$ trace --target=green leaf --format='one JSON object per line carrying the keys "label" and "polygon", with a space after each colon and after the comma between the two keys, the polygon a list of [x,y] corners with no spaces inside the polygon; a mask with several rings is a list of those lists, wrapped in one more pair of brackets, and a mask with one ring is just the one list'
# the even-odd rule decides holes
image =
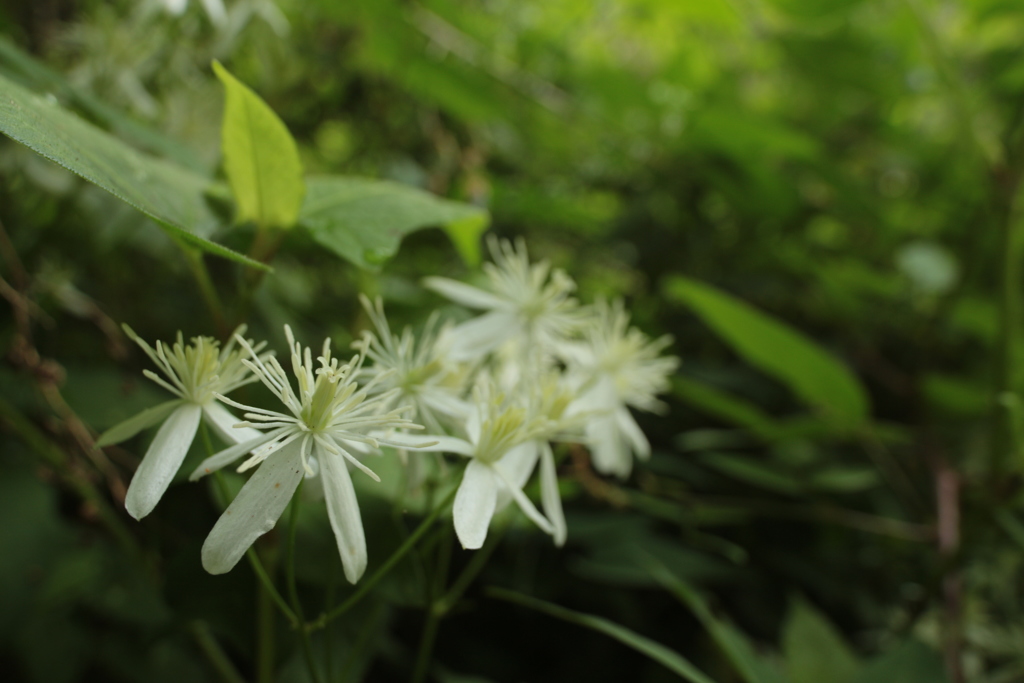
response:
{"label": "green leaf", "polygon": [[793,477],[779,471],[779,467],[759,462],[747,456],[724,453],[707,453],[700,456],[702,463],[726,475],[749,484],[771,491],[787,494],[796,495],[803,491],[803,486],[800,481]]}
{"label": "green leaf", "polygon": [[782,642],[788,672],[792,683],[819,683],[824,680],[833,683],[848,683],[858,672],[860,664],[849,647],[828,619],[804,599],[793,599],[791,603],[789,613],[783,627]]}
{"label": "green leaf", "polygon": [[724,619],[715,615],[702,597],[696,590],[654,558],[650,557],[647,563],[651,575],[665,588],[691,610],[709,633],[745,683],[782,683],[787,680],[767,663],[758,656],[748,638],[730,623]]}
{"label": "green leaf", "polygon": [[261,98],[234,77],[219,62],[213,61],[213,70],[224,86],[226,98],[222,126],[222,150],[225,171],[236,201],[238,222],[253,222],[262,228],[291,228],[296,224],[305,194],[301,163],[295,142],[285,125]]}
{"label": "green leaf", "polygon": [[480,237],[486,230],[490,221],[488,213],[481,210],[442,225],[463,261],[468,267],[475,267],[479,265],[481,260]]}
{"label": "green leaf", "polygon": [[673,276],[666,282],[665,293],[668,297],[693,309],[696,314],[750,364],[783,382],[798,396],[812,406],[822,411],[840,427],[850,429],[860,426],[868,415],[869,406],[866,392],[855,376],[840,362],[804,335],[782,322],[711,286],[679,276]]}
{"label": "green leaf", "polygon": [[207,203],[206,196],[210,183],[207,179],[175,164],[141,153],[62,108],[53,99],[38,96],[0,75],[0,131],[38,153],[100,187],[154,219],[170,235],[208,252],[262,269],[267,267],[205,238],[219,222]]}
{"label": "green leaf", "polygon": [[599,632],[612,638],[658,662],[684,679],[696,683],[713,683],[715,682],[678,653],[658,643],[604,618],[571,610],[551,603],[505,589],[490,587],[485,592],[491,597],[514,603]]}
{"label": "green leaf", "polygon": [[772,439],[777,428],[772,418],[751,403],[707,384],[676,376],[672,381],[674,393],[688,403],[706,413],[748,429],[756,435],[767,440]]}
{"label": "green leaf", "polygon": [[927,373],[922,379],[921,390],[929,404],[945,413],[957,416],[980,416],[991,408],[991,399],[988,388],[983,383],[960,377],[935,373]]}
{"label": "green leaf", "polygon": [[134,436],[141,431],[163,421],[168,416],[183,402],[179,399],[175,399],[147,409],[105,431],[96,442],[96,447],[104,447],[122,442]]}
{"label": "green leaf", "polygon": [[845,466],[833,466],[815,473],[810,477],[808,483],[811,488],[837,493],[851,493],[865,491],[878,486],[879,478],[876,470],[869,467]]}
{"label": "green leaf", "polygon": [[203,166],[192,149],[158,131],[138,122],[96,96],[69,83],[63,75],[31,57],[8,39],[0,35],[0,69],[17,82],[27,85],[31,90],[52,93],[71,106],[138,148],[171,160],[193,170],[202,171]]}
{"label": "green leaf", "polygon": [[918,641],[909,640],[887,651],[879,657],[869,662],[849,683],[944,683],[948,683],[949,679],[941,659],[935,651]]}
{"label": "green leaf", "polygon": [[395,254],[404,235],[431,226],[444,226],[462,257],[472,264],[479,261],[479,237],[489,222],[489,213],[477,207],[440,198],[423,191],[393,182],[340,176],[312,176],[307,179],[308,191],[299,222],[308,229],[315,240],[341,257],[362,268],[375,268]]}

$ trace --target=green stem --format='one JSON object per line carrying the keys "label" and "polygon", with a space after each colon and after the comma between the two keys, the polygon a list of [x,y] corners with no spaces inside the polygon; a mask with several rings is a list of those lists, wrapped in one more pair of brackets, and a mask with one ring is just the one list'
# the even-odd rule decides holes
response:
{"label": "green stem", "polygon": [[1018,247],[1014,228],[1013,198],[1005,198],[1000,203],[1005,204],[997,214],[1000,224],[1002,261],[1000,265],[1001,278],[999,297],[999,333],[994,374],[992,405],[994,413],[990,476],[997,481],[1006,470],[1007,456],[1012,444],[1012,416],[1006,405],[1006,400],[1013,390],[1017,371],[1014,360],[1016,346],[1019,338],[1020,310],[1017,290],[1020,284]]}
{"label": "green stem", "polygon": [[225,337],[231,333],[224,314],[224,308],[210,276],[201,252],[193,247],[179,243],[184,252],[203,299],[219,332],[221,337]]}
{"label": "green stem", "polygon": [[483,569],[494,552],[500,544],[507,527],[501,527],[489,536],[483,548],[476,552],[458,577],[453,583],[446,594],[436,603],[442,615],[446,615],[457,603],[468,588]]}
{"label": "green stem", "polygon": [[438,596],[445,589],[450,562],[453,539],[453,533],[451,529],[446,529],[437,550],[437,563],[433,579],[428,589],[428,607],[412,678],[413,683],[423,683],[426,679],[433,650],[441,620],[444,616]]}
{"label": "green stem", "polygon": [[458,488],[454,488],[446,497],[388,559],[370,578],[363,582],[357,590],[346,600],[342,604],[306,625],[310,631],[321,629],[329,622],[345,613],[361,600],[372,588],[390,572],[393,568],[415,545],[453,501]]}
{"label": "green stem", "polygon": [[[294,612],[297,616],[300,623],[305,624],[305,617],[298,594],[295,576],[295,563],[294,558],[295,538],[299,507],[302,482],[300,482],[299,487],[293,495],[290,508],[287,546],[286,577],[289,595]],[[305,628],[298,628],[298,634],[306,663],[313,683],[320,683],[320,678],[315,666],[310,641],[309,634]]]}
{"label": "green stem", "polygon": [[[334,681],[333,643],[334,641],[332,629],[330,624],[328,624],[322,639],[325,644],[324,653],[326,676],[328,683]],[[325,604],[328,608],[334,604],[336,589],[336,572],[330,570],[328,573],[325,597]]]}
{"label": "green stem", "polygon": [[366,652],[372,646],[374,639],[379,633],[379,626],[387,608],[385,603],[377,603],[371,609],[369,614],[361,623],[360,632],[356,641],[348,651],[342,662],[338,678],[333,680],[346,681],[356,678],[354,674]]}
{"label": "green stem", "polygon": [[[259,226],[257,232],[248,254],[250,258],[263,263],[270,263],[279,246],[285,234],[281,230],[269,231]],[[248,317],[254,296],[267,272],[261,269],[248,269],[241,275],[240,290],[239,319],[244,320]]]}
{"label": "green stem", "polygon": [[412,679],[413,683],[423,683],[426,679],[433,650],[441,622],[458,602],[464,593],[480,573],[495,550],[499,546],[505,531],[504,527],[490,535],[484,547],[475,553],[470,561],[444,595],[436,597],[444,589],[444,579],[447,575],[453,535],[448,532],[439,549],[439,566],[435,578],[438,582],[431,592],[430,600]]}
{"label": "green stem", "polygon": [[414,683],[423,683],[426,679],[428,669],[441,618],[433,602],[428,610],[419,648],[413,675],[411,679]]}
{"label": "green stem", "polygon": [[196,619],[189,624],[189,630],[199,648],[206,657],[214,670],[224,683],[245,683],[245,679],[240,674],[225,653],[210,631],[208,624],[204,621]]}
{"label": "green stem", "polygon": [[274,677],[274,612],[271,602],[271,592],[267,589],[268,582],[263,582],[257,588],[257,645],[256,649],[257,665],[257,683],[273,683]]}

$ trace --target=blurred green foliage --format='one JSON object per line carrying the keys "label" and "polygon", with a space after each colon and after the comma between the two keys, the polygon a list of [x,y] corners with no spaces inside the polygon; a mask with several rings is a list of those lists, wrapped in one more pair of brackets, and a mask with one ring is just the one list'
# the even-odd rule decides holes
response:
{"label": "blurred green foliage", "polygon": [[[567,549],[513,522],[483,572],[441,623],[431,673],[435,680],[672,680],[671,670],[590,630],[493,599],[478,586],[499,586],[571,609],[575,623],[660,643],[716,681],[867,681],[1012,683],[1024,679],[1024,532],[1020,508],[1024,447],[1019,190],[1024,161],[1024,5],[1014,0],[488,0],[227,0],[223,19],[193,1],[177,16],[162,1],[0,2],[0,125],[13,140],[0,139],[0,272],[3,288],[0,520],[0,664],[16,681],[224,680],[211,641],[245,679],[308,680],[293,634],[280,622],[259,647],[257,585],[246,567],[212,578],[199,567],[199,545],[219,511],[204,486],[173,486],[155,516],[128,525],[123,490],[149,435],[102,453],[88,448],[89,437],[161,398],[141,380],[142,355],[128,349],[114,322],[127,321],[147,339],[220,333],[192,273],[202,263],[229,316],[272,340],[286,321],[301,339],[327,334],[344,346],[365,326],[357,292],[382,293],[396,321],[416,323],[438,300],[417,286],[423,275],[460,274],[479,257],[479,235],[488,223],[501,235],[525,235],[532,253],[570,271],[585,298],[625,295],[637,325],[652,335],[672,333],[682,363],[665,416],[640,415],[655,455],[625,484],[596,477],[582,452],[564,452],[560,470],[570,529]],[[178,246],[178,227],[212,240],[215,252],[247,253],[260,225],[235,225],[220,154],[222,91],[209,66],[215,58],[259,95],[294,135],[307,188],[299,229],[280,235],[268,275]],[[412,672],[431,591],[431,561],[446,541],[438,531],[382,582],[380,592],[313,638],[314,653],[336,680],[406,680]],[[308,613],[346,596],[323,510],[310,509],[298,521],[298,581]],[[379,490],[363,487],[372,571],[415,527]],[[71,132],[68,140],[17,127],[25,110]],[[450,572],[455,577],[474,557],[457,550]],[[31,151],[65,162],[94,186]],[[146,175],[126,182],[118,166]],[[262,548],[273,567],[277,540]]]}

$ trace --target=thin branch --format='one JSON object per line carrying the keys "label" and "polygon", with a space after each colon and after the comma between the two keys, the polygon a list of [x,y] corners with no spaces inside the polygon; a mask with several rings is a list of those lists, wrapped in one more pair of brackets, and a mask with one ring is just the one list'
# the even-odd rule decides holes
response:
{"label": "thin branch", "polygon": [[458,488],[454,488],[445,498],[403,543],[373,575],[363,582],[355,592],[339,606],[323,614],[314,621],[307,624],[306,628],[311,631],[323,628],[329,622],[345,613],[357,603],[381,580],[391,571],[394,567],[416,544],[427,532],[442,513],[446,511],[454,500]]}
{"label": "thin branch", "polygon": [[246,683],[244,679],[224,652],[214,637],[205,621],[196,619],[187,626],[190,633],[216,673],[224,683]]}
{"label": "thin branch", "polygon": [[143,563],[143,554],[134,537],[105,498],[85,476],[80,473],[72,466],[66,453],[56,445],[34,424],[13,405],[0,397],[0,420],[16,432],[35,455],[52,467],[57,477],[74,491],[86,503],[94,510],[98,518],[113,536],[126,553]]}

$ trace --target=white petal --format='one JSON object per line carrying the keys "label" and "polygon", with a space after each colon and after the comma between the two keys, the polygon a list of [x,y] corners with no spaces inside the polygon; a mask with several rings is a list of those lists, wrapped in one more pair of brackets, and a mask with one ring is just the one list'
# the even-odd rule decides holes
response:
{"label": "white petal", "polygon": [[201,414],[200,406],[190,403],[184,403],[175,409],[161,426],[131,481],[126,495],[125,506],[130,515],[136,519],[140,519],[148,514],[154,509],[181,465],[193,440],[198,427]]}
{"label": "white petal", "polygon": [[184,11],[187,5],[188,0],[162,0],[165,7],[168,12],[176,16],[181,15]]}
{"label": "white petal", "polygon": [[358,503],[346,462],[342,456],[329,453],[320,448],[317,453],[321,463],[321,478],[331,526],[334,532],[345,575],[349,583],[356,583],[363,574],[367,565],[367,546]]}
{"label": "white petal", "polygon": [[470,442],[476,444],[480,442],[481,432],[481,412],[486,407],[475,401],[472,404],[464,425],[465,431],[469,438]]}
{"label": "white petal", "polygon": [[202,3],[212,23],[218,26],[224,26],[227,22],[227,14],[222,0],[202,0]]}
{"label": "white petal", "polygon": [[494,473],[490,467],[472,459],[467,466],[453,505],[454,526],[461,545],[467,549],[479,549],[485,541],[489,525],[494,513],[497,495],[498,482]]}
{"label": "white petal", "polygon": [[285,427],[265,433],[261,433],[254,439],[225,449],[205,459],[190,475],[190,481],[195,481],[204,476],[222,468],[240,458],[247,453],[260,446],[273,440],[291,428]]}
{"label": "white petal", "polygon": [[587,443],[590,449],[594,468],[602,474],[613,474],[624,480],[629,476],[632,466],[632,454],[624,441],[613,416],[600,416],[591,420],[586,427]]}
{"label": "white petal", "polygon": [[650,444],[640,427],[636,422],[628,408],[622,407],[615,412],[615,420],[622,434],[632,446],[633,451],[639,459],[644,460],[649,459],[651,452]]}
{"label": "white petal", "polygon": [[427,439],[438,442],[433,445],[424,447],[419,450],[430,452],[447,452],[471,457],[475,451],[474,446],[470,443],[460,438],[448,436],[436,436],[430,435]]}
{"label": "white petal", "polygon": [[476,318],[460,324],[450,330],[451,342],[449,356],[454,360],[469,360],[481,357],[498,347],[501,343],[517,336],[522,330],[514,313],[499,310],[490,312]]}
{"label": "white petal", "polygon": [[139,432],[161,422],[184,402],[179,399],[175,399],[147,409],[105,431],[96,442],[96,446],[100,448],[122,442],[134,436]]}
{"label": "white petal", "polygon": [[540,479],[542,504],[545,514],[552,525],[555,544],[560,547],[564,545],[567,535],[567,528],[558,487],[558,483],[553,454],[550,445],[546,442],[541,445],[540,464]]}
{"label": "white petal", "polygon": [[248,427],[235,428],[233,425],[243,421],[236,417],[220,403],[216,401],[211,401],[203,405],[204,414],[219,437],[230,444],[238,444],[258,438],[263,433],[258,430]]}
{"label": "white petal", "polygon": [[427,386],[421,389],[419,395],[424,404],[430,408],[452,418],[463,418],[469,413],[470,407],[468,402],[454,396],[450,390]]}
{"label": "white petal", "polygon": [[[520,489],[524,486],[535,468],[539,454],[537,441],[529,441],[518,445],[509,450],[494,466],[499,469],[506,479]],[[512,501],[512,493],[509,487],[499,487],[497,506],[498,511],[502,510]]]}
{"label": "white petal", "polygon": [[493,309],[509,306],[504,300],[486,291],[451,279],[439,277],[428,277],[423,280],[424,286],[454,301],[470,308],[481,309]]}
{"label": "white petal", "polygon": [[211,574],[222,574],[231,570],[257,538],[271,530],[289,503],[304,474],[298,442],[293,442],[270,457],[259,466],[218,520],[204,543],[201,555],[204,569]]}
{"label": "white petal", "polygon": [[520,488],[513,486],[513,482],[506,478],[501,470],[494,468],[494,470],[502,481],[509,489],[514,500],[527,517],[546,533],[554,535],[554,528],[550,522],[538,511],[534,505]]}

